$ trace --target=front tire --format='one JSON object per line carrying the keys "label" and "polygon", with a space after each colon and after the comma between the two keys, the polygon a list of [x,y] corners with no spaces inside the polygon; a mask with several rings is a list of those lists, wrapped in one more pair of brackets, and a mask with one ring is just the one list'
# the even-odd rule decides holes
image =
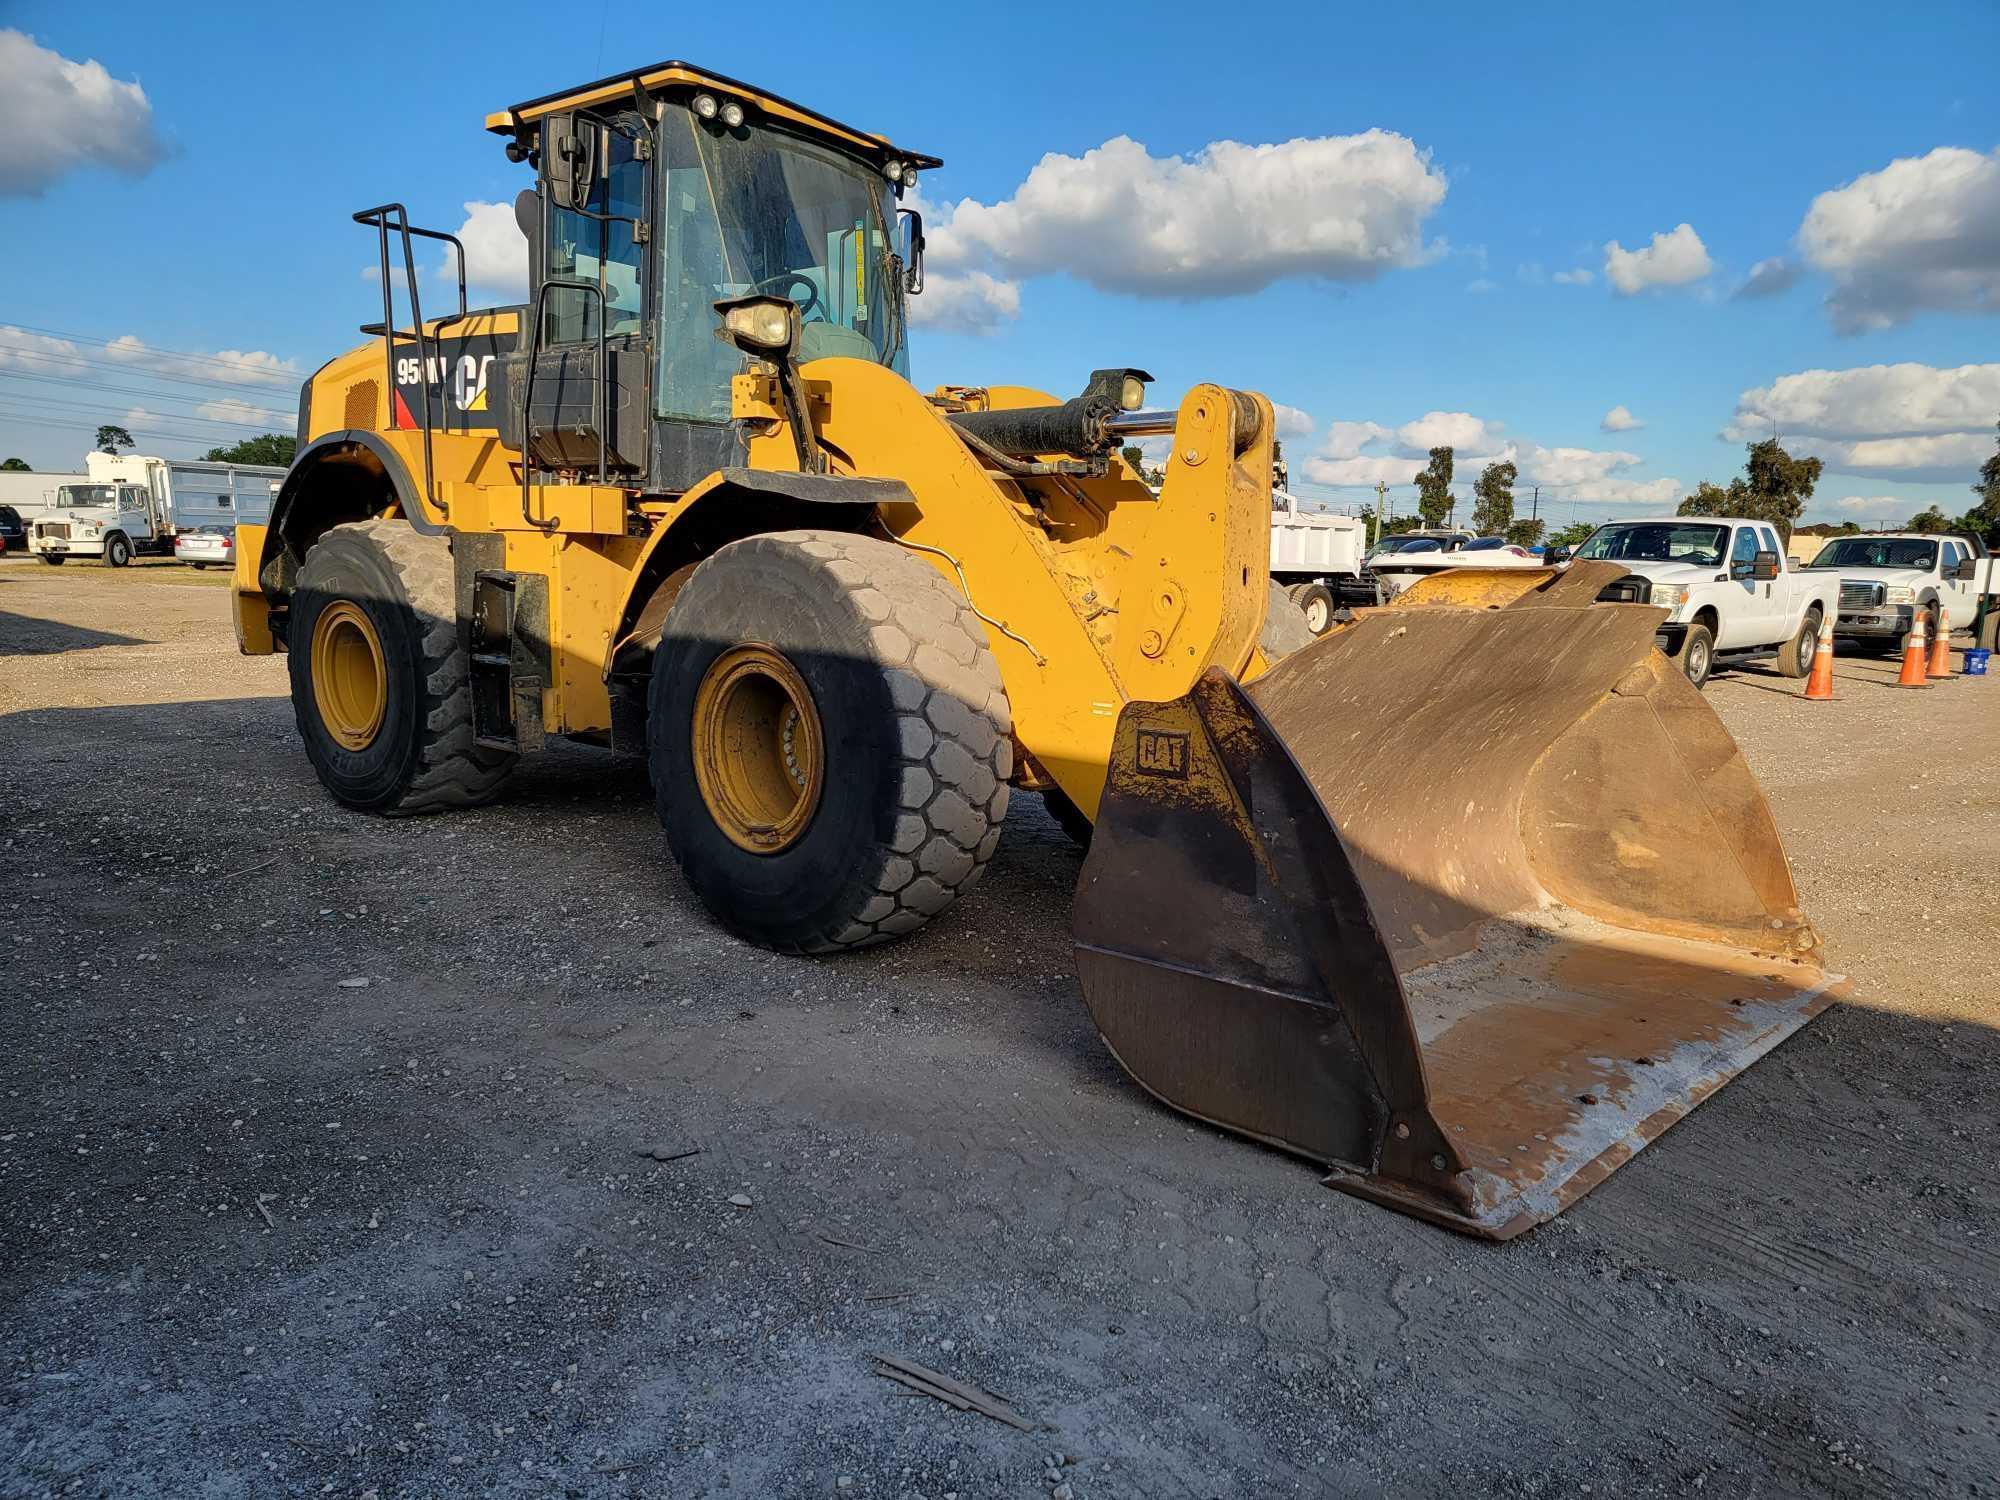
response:
{"label": "front tire", "polygon": [[1819,638],[1823,627],[1820,612],[1816,608],[1808,610],[1798,633],[1779,650],[1778,669],[1782,675],[1791,678],[1806,678],[1811,672]]}
{"label": "front tire", "polygon": [[48,566],[62,566],[67,560],[67,556],[49,553],[41,553],[41,559]]}
{"label": "front tire", "polygon": [[373,520],[334,527],[313,544],[299,573],[289,612],[287,645],[295,718],[309,758],[323,785],[346,806],[395,816],[480,805],[498,793],[517,757],[474,743],[468,654],[460,647],[452,555],[446,538],[421,535],[403,521]]}
{"label": "front tire", "polygon": [[102,558],[105,565],[114,568],[124,568],[131,562],[133,554],[131,543],[123,534],[113,534],[104,541]]}
{"label": "front tire", "polygon": [[695,893],[721,922],[752,942],[786,953],[821,953],[868,946],[920,927],[978,880],[1000,837],[1012,767],[1010,707],[982,625],[961,593],[921,557],[888,541],[841,532],[796,531],[752,537],[723,547],[696,569],[672,605],[654,661],[649,692],[648,749],[659,814],[672,850]]}
{"label": "front tire", "polygon": [[1680,657],[1680,664],[1688,680],[1698,689],[1703,688],[1712,674],[1714,666],[1714,638],[1712,630],[1706,624],[1696,623],[1689,626]]}

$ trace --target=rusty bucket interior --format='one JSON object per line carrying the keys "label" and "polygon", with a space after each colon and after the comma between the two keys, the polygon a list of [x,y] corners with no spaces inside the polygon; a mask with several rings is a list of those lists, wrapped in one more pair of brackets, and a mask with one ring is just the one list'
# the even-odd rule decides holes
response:
{"label": "rusty bucket interior", "polygon": [[1312,644],[1246,684],[1212,670],[1181,700],[1125,708],[1075,911],[1079,980],[1099,1030],[1135,1079],[1174,1107],[1323,1163],[1331,1186],[1489,1238],[1504,1239],[1563,1210],[1717,1088],[1826,1007],[1834,990],[1797,899],[1771,813],[1733,740],[1696,689],[1652,645],[1660,610],[1597,599],[1616,571],[1580,566],[1561,576],[1539,571],[1457,577]]}

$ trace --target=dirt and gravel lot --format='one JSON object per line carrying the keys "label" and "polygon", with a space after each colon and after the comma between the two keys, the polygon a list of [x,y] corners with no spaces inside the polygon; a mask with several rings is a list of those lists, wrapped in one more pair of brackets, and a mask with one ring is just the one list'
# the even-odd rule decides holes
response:
{"label": "dirt and gravel lot", "polygon": [[[1812,913],[1856,995],[1742,1077],[1563,1218],[1505,1247],[1477,1244],[1322,1189],[1308,1166],[1188,1122],[1145,1097],[1106,1055],[1074,990],[1066,915],[1079,858],[1033,798],[1020,798],[989,877],[948,918],[903,944],[835,961],[786,960],[741,945],[706,922],[668,859],[637,768],[576,748],[525,765],[504,804],[475,814],[393,823],[342,813],[320,791],[294,741],[282,660],[238,657],[216,575],[0,563],[0,1494],[29,1495],[1036,1496],[1993,1494],[2000,1491],[2000,1185],[1992,1142],[2000,1111],[1999,677],[1898,693],[1890,662],[1843,661],[1836,703],[1802,702],[1798,683],[1746,670],[1709,689],[1768,790]],[[1005,1397],[1035,1431],[949,1408],[870,1373],[873,1352],[908,1357]]]}

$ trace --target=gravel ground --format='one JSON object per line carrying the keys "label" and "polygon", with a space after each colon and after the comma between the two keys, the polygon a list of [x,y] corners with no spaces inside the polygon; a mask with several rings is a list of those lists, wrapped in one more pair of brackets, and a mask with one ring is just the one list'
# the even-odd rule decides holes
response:
{"label": "gravel ground", "polygon": [[[944,920],[904,943],[831,962],[778,959],[714,930],[668,860],[636,767],[571,748],[526,765],[502,805],[474,814],[395,823],[344,814],[320,792],[294,740],[281,660],[236,656],[219,576],[0,562],[0,888],[11,916],[0,947],[0,1494],[63,1495],[1001,1496],[1994,1494],[2000,1491],[2000,1201],[1990,1141],[2000,1110],[2000,955],[1990,749],[2000,728],[2000,679],[1898,693],[1890,662],[1842,661],[1836,703],[1804,703],[1797,683],[1747,670],[1709,688],[1766,785],[1812,913],[1856,995],[1751,1070],[1561,1219],[1503,1248],[1471,1242],[1322,1189],[1310,1167],[1194,1124],[1154,1104],[1111,1062],[1076,997],[1066,930],[1078,858],[1034,798],[1019,798],[989,877]],[[872,1374],[871,1353],[908,1357],[1005,1398],[1035,1430],[952,1409]]]}

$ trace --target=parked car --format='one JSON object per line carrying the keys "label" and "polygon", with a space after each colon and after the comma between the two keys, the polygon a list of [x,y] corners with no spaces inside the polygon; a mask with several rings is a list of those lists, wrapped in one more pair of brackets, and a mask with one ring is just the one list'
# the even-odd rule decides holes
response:
{"label": "parked car", "polygon": [[212,564],[233,568],[234,560],[234,527],[225,525],[207,525],[178,533],[174,553],[177,560],[200,570]]}
{"label": "parked car", "polygon": [[1507,542],[1503,536],[1478,537],[1466,531],[1425,531],[1386,537],[1382,547],[1368,559],[1368,570],[1386,596],[1393,596],[1425,576],[1455,568],[1502,568],[1540,566],[1540,560],[1530,550]]}
{"label": "parked car", "polygon": [[1837,636],[1865,650],[1896,649],[1920,611],[1931,633],[1947,611],[1955,629],[1972,626],[1981,597],[2000,593],[1995,561],[1979,536],[1897,532],[1850,535],[1830,539],[1808,564],[1809,570],[1836,573],[1839,578],[1839,610],[1834,628]]}
{"label": "parked car", "polygon": [[1623,565],[1633,577],[1617,584],[1619,598],[1667,608],[1655,642],[1699,688],[1718,667],[1774,659],[1781,673],[1798,678],[1809,674],[1821,631],[1829,629],[1838,610],[1839,583],[1831,574],[1815,574],[1788,562],[1774,527],[1763,521],[1724,517],[1666,517],[1613,522],[1600,527],[1575,550],[1575,560],[1609,560]]}
{"label": "parked car", "polygon": [[26,527],[18,511],[11,505],[0,504],[0,555],[25,551],[26,545]]}

